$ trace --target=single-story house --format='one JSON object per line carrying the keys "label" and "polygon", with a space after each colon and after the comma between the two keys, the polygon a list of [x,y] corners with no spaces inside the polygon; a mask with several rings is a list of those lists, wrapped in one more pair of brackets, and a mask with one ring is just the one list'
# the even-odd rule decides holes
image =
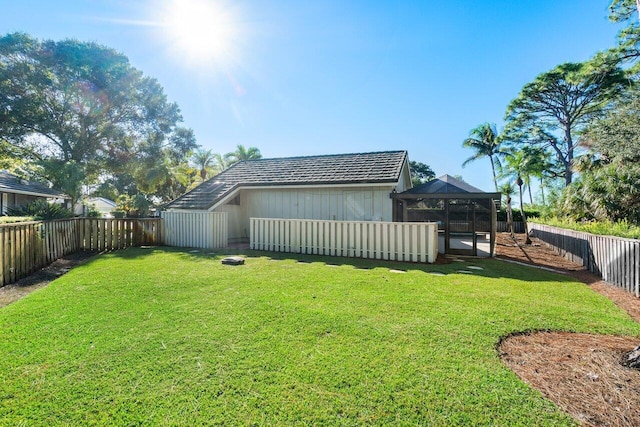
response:
{"label": "single-story house", "polygon": [[8,209],[27,205],[37,199],[54,200],[61,201],[66,204],[70,198],[61,192],[50,188],[43,184],[22,179],[15,175],[6,171],[0,171],[0,211],[2,215],[6,214]]}
{"label": "single-story house", "polygon": [[116,209],[117,205],[115,201],[106,198],[100,197],[91,197],[83,200],[82,203],[78,203],[74,210],[75,215],[86,216],[91,208],[99,212],[103,218],[112,218],[113,216],[112,212]]}
{"label": "single-story house", "polygon": [[393,221],[393,201],[390,196],[393,192],[400,193],[412,187],[407,151],[378,152],[248,160],[238,162],[167,205],[165,209],[176,211],[205,211],[228,212],[229,242],[247,241],[249,237],[249,218],[262,218],[379,221]]}

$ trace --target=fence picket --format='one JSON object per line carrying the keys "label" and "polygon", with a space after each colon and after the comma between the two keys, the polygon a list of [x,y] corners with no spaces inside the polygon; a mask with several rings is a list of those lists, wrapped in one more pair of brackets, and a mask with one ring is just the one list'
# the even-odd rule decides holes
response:
{"label": "fence picket", "polygon": [[[14,282],[61,257],[75,252],[79,250],[109,250],[120,249],[132,244],[137,246],[161,242],[161,219],[112,220],[102,219],[75,218],[66,220],[38,221],[0,225],[0,287]],[[123,237],[123,233],[127,228],[126,224],[135,225],[140,230],[133,243],[129,237],[129,244]]]}
{"label": "fence picket", "polygon": [[[135,242],[141,239],[160,242],[170,246],[214,249],[228,246],[227,220],[228,214],[224,212],[192,212],[166,211],[161,216],[164,221],[163,230],[156,229],[156,233],[150,238],[149,225],[140,224],[135,231],[131,229],[127,236],[133,233]],[[164,240],[162,240],[162,234],[164,234]],[[129,239],[128,245],[132,245]]]}
{"label": "fence picket", "polygon": [[583,232],[577,232],[541,224],[531,223],[530,228],[533,235],[552,248],[557,253],[570,260],[580,263],[593,273],[599,276],[604,280],[614,285],[633,293],[640,298],[640,240],[620,238],[619,237],[595,235]]}
{"label": "fence picket", "polygon": [[[387,259],[417,262],[434,262],[437,256],[437,223],[395,223],[385,222],[284,219],[250,218],[250,248],[260,250],[273,250],[283,252],[295,252],[377,259]],[[292,232],[282,232],[283,228]]]}

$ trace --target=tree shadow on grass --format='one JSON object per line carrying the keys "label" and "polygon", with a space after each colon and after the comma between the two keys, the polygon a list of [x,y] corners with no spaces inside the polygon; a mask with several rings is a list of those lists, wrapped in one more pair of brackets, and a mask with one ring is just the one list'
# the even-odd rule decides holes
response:
{"label": "tree shadow on grass", "polygon": [[261,251],[233,248],[213,249],[202,249],[167,247],[159,247],[143,248],[123,251],[113,254],[122,258],[138,259],[159,252],[169,252],[178,254],[183,260],[220,260],[228,256],[243,256],[249,264],[252,258],[266,258],[272,261],[288,261],[303,264],[323,264],[329,267],[349,267],[360,270],[388,269],[397,272],[412,272],[425,273],[426,277],[456,275],[465,275],[492,278],[506,278],[519,280],[527,282],[551,281],[556,282],[571,282],[576,281],[572,277],[558,273],[539,269],[534,266],[516,265],[493,259],[468,257],[464,258],[440,258],[438,263],[428,264],[411,262],[331,256]]}

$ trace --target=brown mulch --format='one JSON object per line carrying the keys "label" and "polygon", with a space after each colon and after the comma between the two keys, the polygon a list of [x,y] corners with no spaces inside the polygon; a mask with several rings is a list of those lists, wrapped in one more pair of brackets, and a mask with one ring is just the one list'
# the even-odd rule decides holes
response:
{"label": "brown mulch", "polygon": [[32,292],[45,286],[54,280],[67,272],[72,268],[87,260],[96,254],[96,252],[86,251],[82,251],[65,256],[55,261],[47,267],[43,268],[28,276],[12,284],[0,288],[0,308],[5,306],[22,298]]}
{"label": "brown mulch", "polygon": [[[540,332],[536,333],[513,335],[504,339],[499,346],[500,357],[518,376],[584,425],[597,426],[640,426],[640,371],[624,367],[620,363],[622,356],[640,343],[640,338],[596,335],[561,332]],[[497,257],[511,261],[525,263],[553,269],[572,276],[588,285],[595,291],[601,293],[627,312],[635,320],[640,322],[640,300],[632,294],[608,284],[578,265],[565,260],[534,238],[531,245],[524,245],[524,235],[517,235],[516,243],[508,233],[501,233],[497,241]]]}

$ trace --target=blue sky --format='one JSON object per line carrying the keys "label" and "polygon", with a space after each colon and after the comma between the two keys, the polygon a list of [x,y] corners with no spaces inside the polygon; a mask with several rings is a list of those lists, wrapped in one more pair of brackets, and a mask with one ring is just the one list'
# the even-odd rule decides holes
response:
{"label": "blue sky", "polygon": [[176,15],[170,0],[69,0],[53,2],[48,0],[1,0],[0,34],[21,30],[36,37],[56,40],[68,38],[97,42],[125,53],[135,67],[160,81],[169,99],[179,104],[186,126],[194,130],[199,144],[220,153],[232,151],[237,144],[259,147],[264,157],[275,157],[407,149],[411,159],[429,164],[437,174],[459,174],[471,184],[488,191],[493,189],[489,161],[481,160],[462,169],[461,163],[473,153],[460,146],[471,129],[487,120],[502,126],[505,108],[527,81],[563,62],[588,60],[595,52],[613,46],[618,27],[606,20],[608,0],[366,1],[329,0],[325,1],[208,1],[223,18],[216,25],[225,31],[203,32],[201,36],[221,45],[206,61],[195,61],[182,38],[166,29],[167,13]]}

